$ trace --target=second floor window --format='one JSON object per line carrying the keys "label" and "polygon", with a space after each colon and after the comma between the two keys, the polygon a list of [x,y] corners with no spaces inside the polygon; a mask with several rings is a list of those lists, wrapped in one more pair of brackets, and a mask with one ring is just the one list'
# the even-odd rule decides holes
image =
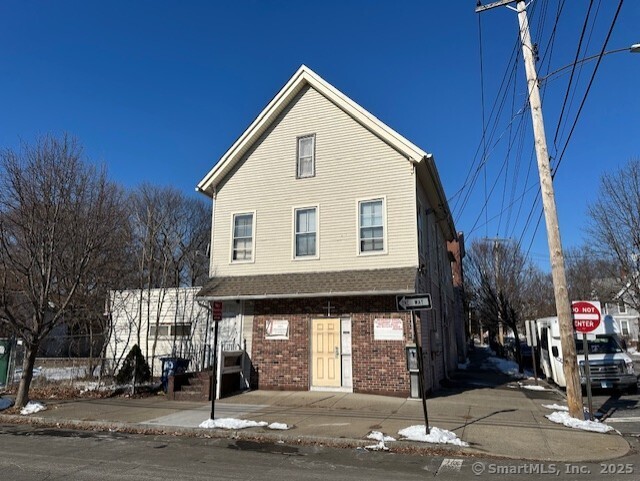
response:
{"label": "second floor window", "polygon": [[361,201],[359,204],[359,253],[376,252],[380,252],[384,251],[384,226],[383,203],[382,198],[368,201]]}
{"label": "second floor window", "polygon": [[625,303],[623,301],[619,301],[618,304],[618,312],[621,314],[625,314],[627,311]]}
{"label": "second floor window", "polygon": [[315,134],[298,138],[297,159],[297,177],[300,178],[311,177],[315,176]]}
{"label": "second floor window", "polygon": [[317,246],[316,240],[317,234],[317,223],[316,208],[295,209],[295,258],[306,257],[315,257]]}
{"label": "second floor window", "polygon": [[234,215],[233,230],[232,261],[249,261],[253,260],[253,221],[254,217],[253,213],[248,213]]}

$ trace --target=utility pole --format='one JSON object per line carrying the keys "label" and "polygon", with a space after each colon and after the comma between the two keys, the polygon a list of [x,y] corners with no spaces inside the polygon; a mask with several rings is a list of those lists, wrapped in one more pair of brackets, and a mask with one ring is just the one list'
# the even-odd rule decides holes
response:
{"label": "utility pole", "polygon": [[[553,185],[543,119],[541,102],[533,48],[530,34],[525,0],[517,0],[517,9],[507,6],[511,9],[517,11],[528,86],[529,101],[532,118],[535,146],[550,255],[556,307],[559,323],[562,348],[563,369],[567,383],[566,389],[569,412],[573,418],[583,419],[583,402],[580,379],[578,370],[571,305],[569,300],[566,279],[564,259],[562,250]],[[514,3],[514,0],[502,0],[484,6],[480,5],[475,9],[477,13],[493,8]]]}

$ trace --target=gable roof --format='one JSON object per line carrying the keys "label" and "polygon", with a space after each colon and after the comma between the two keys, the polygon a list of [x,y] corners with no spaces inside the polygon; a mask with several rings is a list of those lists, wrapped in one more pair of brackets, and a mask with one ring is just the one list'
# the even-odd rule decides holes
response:
{"label": "gable roof", "polygon": [[416,165],[418,172],[422,171],[422,177],[435,187],[434,198],[430,200],[435,208],[443,212],[441,216],[448,228],[450,238],[455,237],[455,230],[444,192],[435,166],[433,156],[424,151],[385,124],[323,79],[306,66],[302,65],[244,132],[225,153],[203,179],[196,185],[196,190],[210,197],[214,196],[216,186],[221,182],[243,156],[276,119],[298,93],[307,85],[312,87],[359,123],[399,152]]}

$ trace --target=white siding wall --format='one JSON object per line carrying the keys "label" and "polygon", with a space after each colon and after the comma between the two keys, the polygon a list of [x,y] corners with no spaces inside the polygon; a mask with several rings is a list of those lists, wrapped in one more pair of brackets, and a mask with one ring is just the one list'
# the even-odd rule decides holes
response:
{"label": "white siding wall", "polygon": [[[191,359],[190,370],[198,370],[202,367],[203,355],[209,355],[209,350],[205,350],[205,343],[211,344],[211,336],[206,332],[210,325],[208,310],[195,301],[195,294],[202,288],[195,287],[191,288],[111,291],[109,305],[112,323],[112,332],[108,343],[107,355],[112,367],[117,373],[124,358],[135,344],[139,345],[150,366],[153,364],[153,376],[161,376],[161,364],[160,357],[175,355]],[[155,359],[151,359],[154,336],[148,336],[149,326],[155,326],[157,320],[160,326],[170,327],[177,323],[186,323],[191,325],[191,336],[177,337],[175,346],[173,336],[159,336],[155,351]],[[140,339],[138,339],[138,327],[140,331]]]}
{"label": "white siding wall", "polygon": [[[306,87],[218,188],[215,204],[212,261],[212,275],[239,275],[417,266],[417,255],[415,208],[415,180],[411,163],[399,153],[359,124],[314,89]],[[386,219],[387,253],[382,255],[358,256],[357,199],[382,197],[386,199]],[[293,207],[319,206],[318,258],[311,260],[293,260]],[[256,212],[254,252],[254,263],[231,263],[231,230],[233,212]],[[297,136],[316,134],[316,176],[311,178],[296,179]]]}

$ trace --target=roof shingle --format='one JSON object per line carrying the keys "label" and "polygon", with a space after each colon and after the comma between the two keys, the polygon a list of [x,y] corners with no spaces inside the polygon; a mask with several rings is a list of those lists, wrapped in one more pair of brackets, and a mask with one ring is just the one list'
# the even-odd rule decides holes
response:
{"label": "roof shingle", "polygon": [[336,296],[398,294],[414,293],[415,289],[417,269],[413,267],[385,269],[276,274],[268,275],[215,277],[209,280],[196,296],[201,299],[255,299]]}

